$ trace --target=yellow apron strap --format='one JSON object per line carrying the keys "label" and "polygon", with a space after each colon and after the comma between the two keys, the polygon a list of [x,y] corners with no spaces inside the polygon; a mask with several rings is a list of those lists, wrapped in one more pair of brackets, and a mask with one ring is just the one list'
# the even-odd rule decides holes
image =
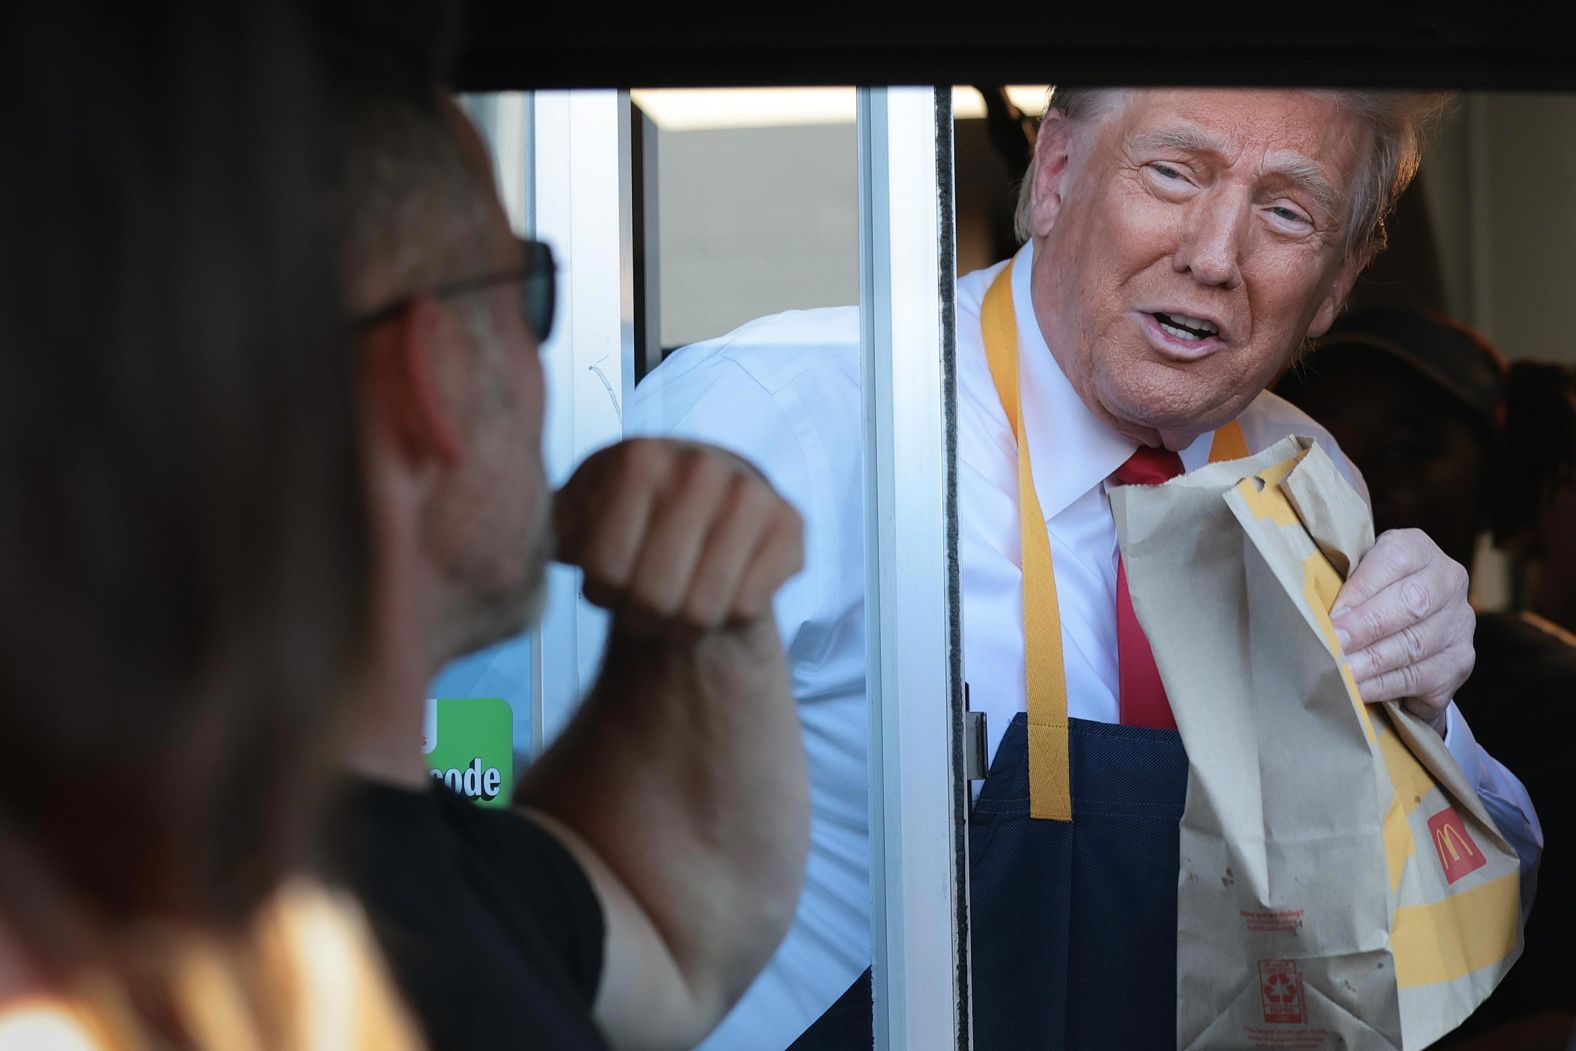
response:
{"label": "yellow apron strap", "polygon": [[[1059,612],[1048,532],[1033,481],[1030,453],[1024,426],[1019,376],[1019,344],[1011,287],[1012,261],[993,279],[982,304],[981,321],[987,361],[999,399],[1015,437],[1017,452],[1026,679],[1030,812],[1032,818],[1071,822],[1068,708]],[[1211,463],[1249,455],[1239,422],[1234,421],[1216,432],[1211,451]]]}
{"label": "yellow apron strap", "polygon": [[1211,446],[1210,461],[1212,463],[1244,458],[1250,455],[1239,421],[1233,420],[1216,432]]}
{"label": "yellow apron strap", "polygon": [[1023,419],[1019,380],[1017,327],[1011,289],[1012,262],[999,272],[985,296],[981,317],[987,359],[999,398],[1016,438],[1019,499],[1027,702],[1027,744],[1032,818],[1072,821],[1069,775],[1068,710],[1062,648],[1062,638],[1049,539],[1034,484]]}

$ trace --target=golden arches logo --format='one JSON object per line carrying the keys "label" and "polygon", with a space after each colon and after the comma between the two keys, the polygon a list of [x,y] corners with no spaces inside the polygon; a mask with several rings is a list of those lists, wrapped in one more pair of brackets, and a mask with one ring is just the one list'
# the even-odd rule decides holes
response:
{"label": "golden arches logo", "polygon": [[1487,864],[1487,858],[1476,845],[1458,813],[1452,808],[1448,807],[1428,819],[1428,826],[1442,869],[1449,884]]}
{"label": "golden arches logo", "polygon": [[[1457,862],[1464,856],[1472,856],[1477,854],[1473,844],[1454,825],[1446,824],[1434,832],[1435,845],[1440,855],[1442,863],[1449,864]],[[1450,861],[1446,862],[1447,851]]]}

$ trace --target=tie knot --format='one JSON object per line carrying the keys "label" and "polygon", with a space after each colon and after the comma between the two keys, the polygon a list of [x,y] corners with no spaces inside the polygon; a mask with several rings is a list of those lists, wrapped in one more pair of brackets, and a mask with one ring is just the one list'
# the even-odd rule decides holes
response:
{"label": "tie knot", "polygon": [[1113,476],[1117,483],[1123,485],[1135,484],[1158,485],[1184,472],[1179,455],[1164,448],[1139,446],[1130,458],[1114,472]]}

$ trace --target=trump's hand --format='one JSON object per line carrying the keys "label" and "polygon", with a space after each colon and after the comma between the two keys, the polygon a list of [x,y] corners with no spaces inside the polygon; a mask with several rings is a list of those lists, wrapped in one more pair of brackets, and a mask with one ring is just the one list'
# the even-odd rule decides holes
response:
{"label": "trump's hand", "polygon": [[1413,528],[1383,532],[1338,593],[1331,615],[1363,699],[1369,703],[1399,698],[1407,709],[1444,733],[1446,708],[1473,668],[1475,615],[1468,602],[1467,570],[1444,554],[1427,535]]}
{"label": "trump's hand", "polygon": [[625,440],[589,456],[555,497],[554,520],[558,559],[583,569],[585,598],[616,613],[621,630],[643,635],[672,631],[706,631],[769,617],[774,592],[803,565],[802,520],[754,467],[730,453],[712,446],[670,439],[648,438]]}

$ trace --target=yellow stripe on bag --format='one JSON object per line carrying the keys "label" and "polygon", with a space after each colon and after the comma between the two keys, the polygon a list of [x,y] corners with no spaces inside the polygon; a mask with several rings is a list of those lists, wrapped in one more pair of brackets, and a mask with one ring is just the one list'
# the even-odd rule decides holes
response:
{"label": "yellow stripe on bag", "polygon": [[1274,483],[1266,483],[1266,487],[1261,489],[1258,483],[1277,469],[1271,468],[1256,478],[1245,478],[1237,483],[1236,490],[1257,519],[1269,521],[1278,526],[1298,525],[1299,521],[1294,511],[1278,490],[1268,487]]}
{"label": "yellow stripe on bag", "polygon": [[1394,731],[1388,715],[1380,708],[1382,731],[1378,736],[1380,752],[1394,792],[1383,826],[1387,866],[1392,891],[1400,884],[1405,862],[1416,850],[1415,837],[1409,817],[1436,786],[1429,772]]}
{"label": "yellow stripe on bag", "polygon": [[[1278,485],[1301,462],[1306,452],[1261,471],[1253,478],[1242,479],[1235,489],[1257,519],[1270,521],[1279,526],[1301,526],[1301,520]],[[1341,577],[1321,552],[1316,549],[1302,561],[1304,599],[1317,618],[1320,631],[1330,652],[1340,656],[1341,651],[1334,627],[1328,613],[1342,584]],[[1370,713],[1362,701],[1353,676],[1345,660],[1340,659],[1340,673],[1370,744],[1375,738]]]}
{"label": "yellow stripe on bag", "polygon": [[[1378,734],[1370,707],[1363,701],[1349,665],[1341,655],[1340,670],[1343,682],[1369,742],[1378,745],[1392,785],[1392,794],[1382,822],[1381,829],[1389,888],[1393,892],[1399,887],[1408,861],[1416,852],[1416,842],[1408,817],[1435,785],[1421,764],[1392,732]],[[1342,654],[1329,613],[1342,582],[1338,574],[1321,552],[1315,551],[1303,561],[1305,599],[1317,617],[1328,647],[1333,654]]]}
{"label": "yellow stripe on bag", "polygon": [[[1369,743],[1378,743],[1394,789],[1381,826],[1388,882],[1392,893],[1399,887],[1408,860],[1417,852],[1409,816],[1434,785],[1426,771],[1393,733],[1376,734],[1372,713],[1363,701],[1346,660],[1340,659],[1341,676]],[[1302,560],[1304,599],[1315,615],[1330,653],[1342,653],[1329,613],[1341,585],[1341,578],[1321,551],[1315,550]],[[1287,526],[1300,523],[1278,484],[1299,460],[1300,456],[1261,473],[1258,478],[1266,484],[1261,491],[1251,478],[1241,481],[1236,488],[1256,517]]]}
{"label": "yellow stripe on bag", "polygon": [[1341,648],[1329,611],[1332,607],[1342,582],[1339,575],[1321,552],[1316,550],[1303,560],[1304,586],[1304,598],[1315,614],[1328,649],[1338,657],[1341,678],[1370,745],[1375,743],[1376,735],[1369,707],[1362,699],[1354,676]]}
{"label": "yellow stripe on bag", "polygon": [[[1387,724],[1380,733],[1376,729],[1373,710],[1363,701],[1349,665],[1342,656],[1340,666],[1343,682],[1369,742],[1377,744],[1393,790],[1381,827],[1389,887],[1393,893],[1400,885],[1407,861],[1416,854],[1417,847],[1409,816],[1436,786],[1430,774]],[[1342,582],[1339,575],[1321,552],[1316,550],[1303,560],[1304,597],[1317,619],[1331,653],[1341,653],[1329,613]],[[1277,491],[1276,496],[1289,507],[1289,502]]]}
{"label": "yellow stripe on bag", "polygon": [[1382,825],[1382,835],[1389,888],[1392,893],[1398,889],[1408,861],[1416,853],[1415,838],[1412,832],[1407,811],[1402,805],[1400,796],[1393,794]]}
{"label": "yellow stripe on bag", "polygon": [[1392,928],[1390,947],[1395,963],[1398,988],[1406,989],[1452,981],[1505,959],[1515,949],[1518,926],[1514,919],[1519,907],[1519,874],[1513,872],[1433,904],[1398,908]]}

